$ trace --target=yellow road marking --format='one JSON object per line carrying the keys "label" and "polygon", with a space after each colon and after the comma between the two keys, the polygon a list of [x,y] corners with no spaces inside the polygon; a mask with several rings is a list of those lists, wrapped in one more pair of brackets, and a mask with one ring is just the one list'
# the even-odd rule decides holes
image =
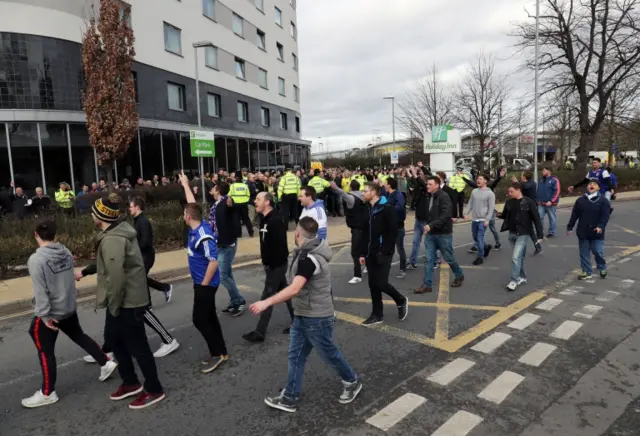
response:
{"label": "yellow road marking", "polygon": [[[449,308],[438,306],[437,310],[436,319],[435,340],[438,342],[442,342],[449,339]],[[449,269],[447,264],[443,263],[440,269],[440,274],[439,289],[437,299],[438,304],[449,304]]]}
{"label": "yellow road marking", "polygon": [[[436,340],[419,334],[384,324],[376,324],[378,325],[364,326],[364,327],[383,332],[391,335],[400,338],[421,344],[433,346],[440,349]],[[350,314],[336,311],[335,314],[337,319],[357,325],[361,325],[366,320],[360,317]]]}
{"label": "yellow road marking", "polygon": [[614,224],[613,226],[627,233],[632,234],[638,236],[640,236],[640,233],[637,232],[633,230],[622,226],[617,224]]}
{"label": "yellow road marking", "polygon": [[[506,307],[500,306],[468,305],[468,304],[443,303],[427,302],[418,302],[409,300],[409,306],[414,307],[427,307],[457,309],[465,309],[483,311],[499,311],[504,309]],[[349,303],[370,303],[371,299],[365,298],[334,297],[334,300]],[[395,302],[391,300],[383,300],[383,304],[395,306]]]}

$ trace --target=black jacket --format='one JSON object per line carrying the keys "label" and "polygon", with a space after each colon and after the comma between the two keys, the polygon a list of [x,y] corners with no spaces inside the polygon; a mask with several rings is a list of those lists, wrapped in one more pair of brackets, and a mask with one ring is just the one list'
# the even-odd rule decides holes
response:
{"label": "black jacket", "polygon": [[152,257],[155,257],[155,250],[153,244],[153,229],[151,224],[147,217],[143,212],[133,219],[134,223],[134,227],[137,233],[138,243],[146,266]]}
{"label": "black jacket", "polygon": [[266,192],[266,188],[264,182],[260,180],[256,180],[255,183],[255,188],[257,192],[257,193],[262,192]]}
{"label": "black jacket", "polygon": [[535,181],[531,180],[522,183],[522,192],[524,196],[530,198],[535,201],[537,201],[537,185]]}
{"label": "black jacket", "polygon": [[416,208],[415,219],[422,221],[426,221],[428,218],[428,209],[429,199],[428,194],[425,183],[423,179],[419,177],[410,179],[415,181],[416,189],[413,194],[416,199],[415,202]]}
{"label": "black jacket", "polygon": [[287,241],[287,231],[283,221],[279,214],[276,210],[272,210],[266,217],[260,214],[259,219],[259,232],[261,257],[263,265],[271,268],[275,268],[287,265],[289,252]]}
{"label": "black jacket", "polygon": [[242,235],[241,223],[238,214],[237,209],[233,206],[229,207],[226,202],[226,198],[225,198],[219,202],[214,212],[215,213],[217,237],[217,246],[223,248],[228,247],[236,243],[238,238]]}
{"label": "black jacket", "polygon": [[501,227],[501,231],[508,231],[519,236],[529,236],[534,228],[535,228],[538,239],[542,239],[543,231],[542,225],[538,211],[536,202],[529,198],[523,196],[521,200],[511,199],[507,200],[505,204],[502,212],[497,214],[497,217],[503,219],[504,221]]}
{"label": "black jacket", "polygon": [[[452,216],[453,204],[448,194],[441,189],[439,189],[434,193],[429,195],[424,201],[426,203],[427,213],[427,219],[425,220],[430,229],[430,233],[433,235],[447,235],[452,233]],[[429,210],[429,204],[431,204],[431,208]]]}
{"label": "black jacket", "polygon": [[448,194],[452,204],[452,218],[459,218],[458,215],[458,209],[456,206],[458,199],[459,194],[464,196],[464,191],[460,193],[459,193],[453,189],[449,186],[445,184],[441,189],[443,191]]}
{"label": "black jacket", "polygon": [[42,197],[35,196],[31,198],[33,202],[32,208],[34,213],[39,214],[44,214],[48,212],[51,208],[51,200],[49,196],[45,195]]}
{"label": "black jacket", "polygon": [[387,204],[387,199],[383,197],[373,206],[367,203],[366,213],[363,225],[363,232],[359,252],[362,257],[374,257],[377,261],[378,255],[387,256],[393,256],[395,249],[395,243],[397,236],[398,229],[396,212],[393,207]]}
{"label": "black jacket", "polygon": [[28,205],[29,198],[25,195],[19,196],[12,194],[10,198],[12,202],[12,211],[14,216],[18,219],[22,219],[31,211],[32,205]]}

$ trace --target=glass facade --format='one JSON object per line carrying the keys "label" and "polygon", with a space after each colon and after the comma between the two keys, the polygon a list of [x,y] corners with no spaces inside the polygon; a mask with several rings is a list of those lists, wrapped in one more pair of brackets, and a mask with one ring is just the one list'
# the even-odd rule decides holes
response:
{"label": "glass facade", "polygon": [[[44,123],[0,123],[0,190],[9,190],[12,178],[16,187],[22,187],[31,196],[37,187],[42,187],[52,196],[62,181],[69,183],[75,191],[80,191],[83,186],[107,178],[106,167],[99,165],[89,141],[88,133],[84,124]],[[190,156],[189,132],[181,132],[140,128],[139,135],[135,135],[125,155],[116,162],[112,169],[113,179],[121,182],[126,177],[132,185],[142,173],[144,180],[150,180],[155,175],[173,177],[183,168],[187,174],[195,175],[200,172],[198,159]],[[204,172],[216,172],[221,166],[231,172],[246,167],[251,171],[280,169],[287,164],[309,167],[309,151],[306,145],[220,136],[216,136],[216,157],[203,159]]]}

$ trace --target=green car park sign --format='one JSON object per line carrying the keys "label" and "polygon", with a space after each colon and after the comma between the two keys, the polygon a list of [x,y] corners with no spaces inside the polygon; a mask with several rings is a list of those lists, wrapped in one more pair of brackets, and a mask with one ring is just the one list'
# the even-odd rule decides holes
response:
{"label": "green car park sign", "polygon": [[191,156],[200,158],[205,157],[215,157],[215,140],[213,131],[206,131],[190,130],[190,144]]}

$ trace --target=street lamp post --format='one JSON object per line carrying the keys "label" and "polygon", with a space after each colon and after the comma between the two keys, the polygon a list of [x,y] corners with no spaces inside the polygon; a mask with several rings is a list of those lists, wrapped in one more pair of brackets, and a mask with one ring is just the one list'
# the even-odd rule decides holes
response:
{"label": "street lamp post", "polygon": [[394,152],[396,151],[395,130],[395,97],[393,96],[390,96],[382,98],[386,100],[391,100],[392,106],[392,137],[393,145],[392,143],[393,151]]}
{"label": "street lamp post", "polygon": [[534,155],[534,181],[538,183],[538,121],[539,99],[539,28],[540,6],[540,0],[536,0],[536,11],[535,34],[535,61],[534,76],[535,74],[534,83]]}
{"label": "street lamp post", "polygon": [[[193,43],[194,53],[194,63],[196,94],[196,102],[197,118],[198,128],[202,128],[201,113],[200,105],[199,82],[198,57],[198,48],[213,47],[213,43],[209,41],[201,41]],[[204,166],[203,157],[198,158],[199,162],[199,167],[201,179],[202,198],[203,206],[206,202],[205,182],[204,173]]]}

